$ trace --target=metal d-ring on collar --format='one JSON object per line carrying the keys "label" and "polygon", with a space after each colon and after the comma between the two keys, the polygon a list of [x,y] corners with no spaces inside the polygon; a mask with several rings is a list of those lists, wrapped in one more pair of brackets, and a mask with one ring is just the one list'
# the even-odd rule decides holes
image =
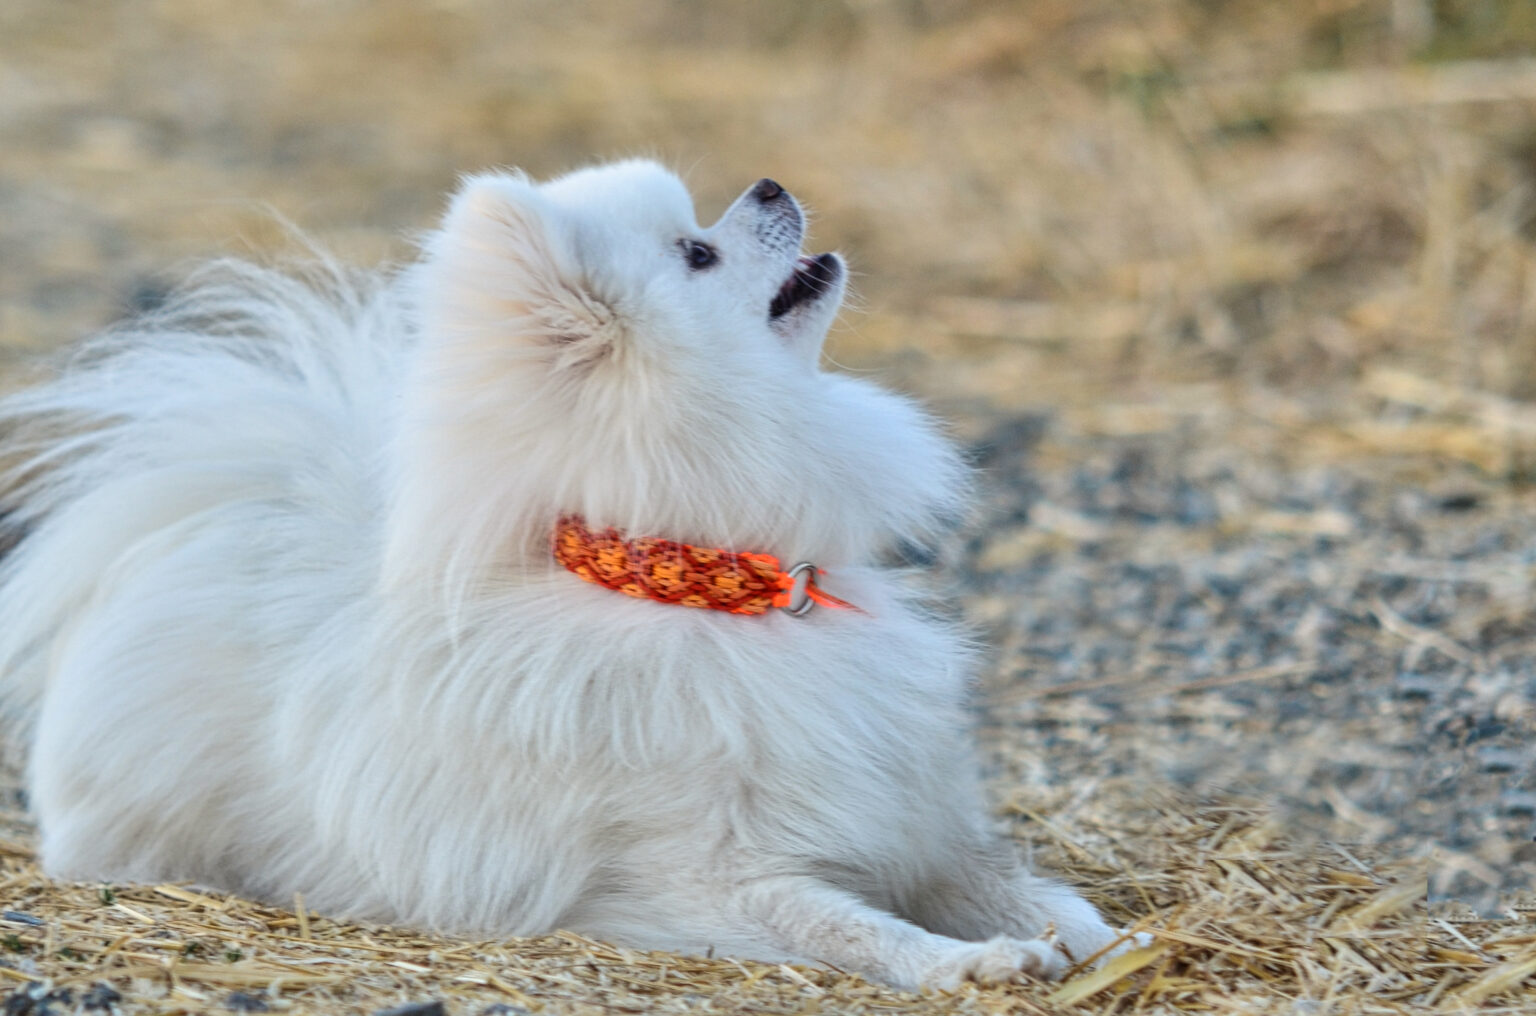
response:
{"label": "metal d-ring on collar", "polygon": [[[793,617],[799,618],[809,613],[816,605],[809,591],[818,570],[814,564],[802,561],[789,568],[784,574],[794,582],[789,589],[789,603],[780,608]],[[799,581],[801,575],[805,576],[804,582]]]}

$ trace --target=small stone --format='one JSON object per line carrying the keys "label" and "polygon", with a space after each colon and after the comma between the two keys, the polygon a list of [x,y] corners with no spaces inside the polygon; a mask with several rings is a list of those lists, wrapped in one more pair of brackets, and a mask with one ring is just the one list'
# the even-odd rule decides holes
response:
{"label": "small stone", "polygon": [[1402,672],[1396,675],[1394,693],[1400,698],[1429,700],[1444,693],[1447,682],[1442,676],[1413,672]]}
{"label": "small stone", "polygon": [[374,1012],[371,1016],[445,1016],[445,1010],[442,1001],[431,1001],[410,1003]]}
{"label": "small stone", "polygon": [[1500,910],[1513,919],[1527,922],[1536,921],[1536,890],[1520,890],[1501,900]]}
{"label": "small stone", "polygon": [[30,1016],[37,1011],[36,1008],[40,1000],[32,991],[32,986],[28,985],[18,988],[4,998],[3,1004],[0,1004],[0,1012],[7,1016]]}
{"label": "small stone", "polygon": [[50,990],[45,983],[33,983],[18,988],[4,999],[0,1012],[7,1016],[63,1016],[74,1009],[74,994],[69,988]]}
{"label": "small stone", "polygon": [[1429,912],[1431,917],[1453,923],[1466,923],[1481,920],[1481,915],[1471,905],[1461,900],[1436,900],[1430,905]]}
{"label": "small stone", "polygon": [[1477,751],[1479,767],[1484,773],[1507,773],[1522,768],[1526,760],[1525,754],[1506,747],[1489,745],[1480,747]]}
{"label": "small stone", "polygon": [[122,995],[110,985],[103,982],[97,982],[85,991],[81,998],[81,1005],[85,1011],[105,1011],[113,1009],[122,999]]}
{"label": "small stone", "polygon": [[1500,797],[1500,808],[1507,815],[1531,816],[1536,815],[1536,792],[1511,790],[1503,793]]}
{"label": "small stone", "polygon": [[234,991],[225,999],[223,1004],[226,1009],[237,1012],[270,1012],[270,1006],[263,998],[238,991]]}
{"label": "small stone", "polygon": [[1460,491],[1444,494],[1439,497],[1437,506],[1441,512],[1465,512],[1478,508],[1482,502],[1482,498],[1476,491]]}

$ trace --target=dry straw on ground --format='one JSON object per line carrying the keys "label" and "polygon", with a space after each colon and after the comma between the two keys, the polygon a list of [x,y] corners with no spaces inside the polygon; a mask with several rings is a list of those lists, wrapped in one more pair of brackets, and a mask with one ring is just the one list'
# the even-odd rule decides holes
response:
{"label": "dry straw on ground", "polygon": [[1091,816],[1031,814],[1050,842],[1048,853],[1110,913],[1154,934],[1154,944],[1057,984],[965,989],[950,995],[899,993],[830,971],[628,951],[564,933],[533,941],[469,942],[332,922],[303,909],[275,909],[182,886],[116,887],[54,883],[39,876],[26,843],[0,842],[8,910],[0,918],[9,958],[0,973],[30,998],[54,997],[57,1011],[70,1013],[122,994],[124,1011],[284,1010],[353,1013],[436,999],[451,1013],[512,1012],[970,1013],[1121,1012],[1305,1013],[1528,1012],[1530,996],[1518,987],[1536,968],[1536,922],[1429,919],[1421,867],[1377,862],[1341,846],[1297,852],[1258,810],[1230,805],[1145,807],[1124,797]]}
{"label": "dry straw on ground", "polygon": [[[1536,861],[1536,595],[1536,8],[1524,0],[883,0],[657,4],[176,0],[0,3],[0,352],[7,364],[158,299],[181,258],[275,244],[274,210],[359,261],[406,254],[402,234],[428,226],[456,172],[510,162],[541,175],[611,153],[655,152],[691,173],[705,218],[757,176],[773,175],[817,206],[816,241],[851,253],[862,296],[829,349],[852,368],[875,368],[938,403],[984,466],[986,512],[939,559],[940,571],[995,647],[979,715],[991,786],[1020,842],[1157,941],[1147,952],[1065,982],[916,999],[824,971],[623,952],[573,937],[481,944],[352,926],[182,887],[73,886],[46,881],[31,860],[35,832],[13,808],[0,856],[0,972],[8,1013],[272,1010],[361,1013],[436,998],[453,1014],[500,1011],[1385,1013],[1536,1012],[1536,928],[1523,905]],[[1209,786],[1258,795],[1265,807],[1209,803]]]}

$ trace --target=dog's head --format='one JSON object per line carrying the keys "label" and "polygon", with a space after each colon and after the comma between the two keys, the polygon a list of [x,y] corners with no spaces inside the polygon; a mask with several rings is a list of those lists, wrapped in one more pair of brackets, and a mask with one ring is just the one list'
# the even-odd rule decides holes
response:
{"label": "dog's head", "polygon": [[539,186],[513,174],[485,174],[467,179],[430,248],[433,271],[420,293],[429,314],[464,338],[481,338],[501,351],[544,360],[552,367],[573,368],[601,386],[630,385],[658,369],[698,379],[724,358],[754,360],[762,370],[813,368],[821,342],[842,300],[847,269],[839,255],[800,256],[805,217],[794,198],[770,179],[748,188],[713,227],[698,226],[689,194],[677,177],[651,162],[635,161],[582,170]]}
{"label": "dog's head", "polygon": [[883,540],[921,528],[952,505],[958,477],[952,452],[922,414],[905,401],[868,384],[818,370],[820,347],[843,299],[847,270],[838,254],[801,255],[806,218],[794,198],[770,179],[751,185],[712,226],[699,226],[687,191],[677,177],[652,162],[632,161],[583,170],[539,185],[517,174],[486,174],[467,179],[410,279],[422,336],[420,360],[402,430],[410,486],[430,489],[406,493],[402,506],[506,547],[518,533],[536,549],[556,514],[578,511],[596,524],[714,546],[764,550],[828,564],[864,558]]}

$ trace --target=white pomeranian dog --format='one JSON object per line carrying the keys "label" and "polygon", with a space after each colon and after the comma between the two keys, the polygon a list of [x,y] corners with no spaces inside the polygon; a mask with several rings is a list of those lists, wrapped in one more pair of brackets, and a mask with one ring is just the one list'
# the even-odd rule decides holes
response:
{"label": "white pomeranian dog", "polygon": [[165,307],[85,346],[55,378],[0,405],[6,524],[19,538],[0,571],[0,685],[30,747],[29,778],[45,869],[60,878],[141,882],[190,881],[276,902],[302,894],[318,912],[476,935],[533,935],[564,927],[632,946],[824,963],[907,989],[1051,976],[1124,940],[1069,888],[1031,875],[988,827],[963,706],[972,662],[961,634],[923,611],[880,554],[960,512],[966,478],[956,452],[919,408],[867,382],[818,369],[819,348],[843,297],[846,269],[838,255],[801,256],[804,217],[794,198],[769,179],[750,187],[712,227],[699,227],[685,186],[655,163],[628,160],[537,184],[516,173],[469,177],[415,265],[394,276],[354,275],[324,264],[300,277],[233,262],[207,269]]}

